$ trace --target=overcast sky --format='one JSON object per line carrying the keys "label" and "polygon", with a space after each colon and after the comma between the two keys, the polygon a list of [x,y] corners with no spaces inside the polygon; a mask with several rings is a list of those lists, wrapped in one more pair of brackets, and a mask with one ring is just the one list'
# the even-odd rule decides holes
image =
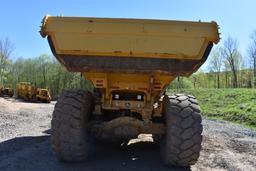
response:
{"label": "overcast sky", "polygon": [[51,54],[48,44],[46,39],[42,39],[38,33],[42,18],[47,14],[53,15],[74,16],[100,17],[135,18],[162,19],[174,20],[211,21],[213,20],[219,23],[222,41],[229,35],[237,39],[239,43],[239,48],[243,55],[246,55],[247,49],[252,31],[256,29],[256,0],[182,0],[87,0],[23,0],[6,0],[1,2],[0,19],[0,39],[3,38],[8,37],[15,46],[15,50],[12,55],[15,58],[22,56],[23,57],[33,57],[38,56],[43,53]]}

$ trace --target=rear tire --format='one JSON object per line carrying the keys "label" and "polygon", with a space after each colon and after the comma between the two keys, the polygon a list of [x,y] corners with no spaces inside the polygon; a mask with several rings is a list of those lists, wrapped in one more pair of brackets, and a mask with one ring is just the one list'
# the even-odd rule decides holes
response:
{"label": "rear tire", "polygon": [[201,132],[202,134],[202,127],[201,123],[202,119],[200,113],[200,108],[196,100],[193,96],[188,95],[188,96],[181,94],[177,94],[170,96],[164,96],[164,113],[166,128],[166,133],[161,143],[161,149],[163,160],[166,165],[173,166],[183,167],[192,165],[196,163],[199,157],[201,148],[202,137]]}
{"label": "rear tire", "polygon": [[51,141],[53,150],[56,154],[59,159],[63,161],[74,162],[78,162],[86,159],[88,155],[88,149],[89,151],[88,142],[88,136],[86,128],[88,120],[88,118],[91,113],[92,100],[93,100],[91,93],[86,91],[64,91],[58,100],[55,106],[51,123]]}

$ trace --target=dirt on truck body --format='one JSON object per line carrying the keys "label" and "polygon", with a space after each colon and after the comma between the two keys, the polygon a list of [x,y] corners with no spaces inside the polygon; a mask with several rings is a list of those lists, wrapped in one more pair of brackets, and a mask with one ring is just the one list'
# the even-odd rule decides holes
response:
{"label": "dirt on truck body", "polygon": [[52,51],[56,58],[71,72],[79,72],[94,85],[94,92],[80,90],[76,91],[72,90],[63,92],[55,107],[52,120],[52,147],[58,158],[65,161],[80,161],[87,158],[89,148],[88,137],[93,137],[100,140],[120,142],[135,138],[142,133],[151,134],[155,137],[160,137],[162,158],[166,165],[181,166],[187,166],[195,164],[199,156],[202,139],[202,130],[200,108],[194,96],[181,94],[176,94],[169,96],[165,94],[166,88],[177,76],[188,76],[195,72],[206,60],[214,44],[218,43],[219,39],[218,26],[215,22],[200,22],[130,19],[91,18],[57,17],[46,16],[42,22],[41,35],[47,38]]}

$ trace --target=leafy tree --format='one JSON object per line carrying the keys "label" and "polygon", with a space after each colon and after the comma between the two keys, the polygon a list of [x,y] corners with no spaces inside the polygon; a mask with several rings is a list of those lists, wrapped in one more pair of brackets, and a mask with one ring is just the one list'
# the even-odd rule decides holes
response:
{"label": "leafy tree", "polygon": [[14,48],[13,44],[12,44],[8,38],[6,38],[2,40],[0,38],[0,82],[3,82],[4,80],[4,75],[7,73],[5,73],[7,68],[10,61],[9,60],[10,57],[12,52],[13,52]]}

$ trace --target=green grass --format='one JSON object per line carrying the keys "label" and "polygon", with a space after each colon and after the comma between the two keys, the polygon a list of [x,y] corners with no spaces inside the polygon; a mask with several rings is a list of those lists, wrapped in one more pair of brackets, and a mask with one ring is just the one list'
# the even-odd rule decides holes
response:
{"label": "green grass", "polygon": [[195,96],[199,102],[203,115],[211,118],[225,120],[230,121],[244,125],[252,128],[256,128],[256,89],[183,89],[181,90],[170,90],[169,93],[180,93],[191,94]]}

